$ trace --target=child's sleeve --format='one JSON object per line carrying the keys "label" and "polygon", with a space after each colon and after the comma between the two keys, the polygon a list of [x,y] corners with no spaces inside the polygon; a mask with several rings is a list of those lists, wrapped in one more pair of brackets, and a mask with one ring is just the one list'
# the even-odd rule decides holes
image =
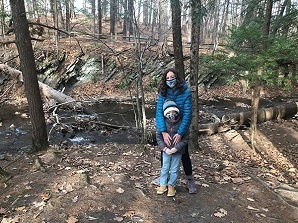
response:
{"label": "child's sleeve", "polygon": [[166,146],[167,148],[167,146],[164,141],[162,134],[162,133],[157,131],[156,134],[156,138],[158,146],[161,150],[165,148]]}

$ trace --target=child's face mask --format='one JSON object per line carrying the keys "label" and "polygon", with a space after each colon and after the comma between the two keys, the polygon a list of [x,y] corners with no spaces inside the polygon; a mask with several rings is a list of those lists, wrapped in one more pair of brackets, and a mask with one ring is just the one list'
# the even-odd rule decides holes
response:
{"label": "child's face mask", "polygon": [[178,117],[178,113],[174,111],[171,111],[166,114],[166,118],[170,120],[174,120]]}

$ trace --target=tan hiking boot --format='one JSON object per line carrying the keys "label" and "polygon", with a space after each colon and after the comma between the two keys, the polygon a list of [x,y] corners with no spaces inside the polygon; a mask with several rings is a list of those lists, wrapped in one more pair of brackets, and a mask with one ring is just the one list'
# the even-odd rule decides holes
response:
{"label": "tan hiking boot", "polygon": [[157,194],[162,194],[167,191],[167,187],[165,186],[160,186],[157,190]]}
{"label": "tan hiking boot", "polygon": [[172,185],[169,185],[168,188],[168,192],[167,196],[170,197],[171,197],[175,196],[176,192],[176,191]]}

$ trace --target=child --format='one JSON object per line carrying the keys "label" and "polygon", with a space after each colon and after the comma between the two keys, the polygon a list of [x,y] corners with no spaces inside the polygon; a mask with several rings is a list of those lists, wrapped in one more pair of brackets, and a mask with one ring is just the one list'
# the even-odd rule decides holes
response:
{"label": "child", "polygon": [[[167,197],[168,196],[170,197],[175,196],[176,192],[175,187],[177,180],[179,172],[182,154],[183,154],[189,138],[187,133],[175,146],[172,141],[170,146],[168,147],[164,141],[163,137],[161,132],[157,132],[156,137],[159,148],[163,151],[162,154],[162,167],[160,175],[160,186],[157,191],[157,194],[162,194],[167,191],[168,191]],[[170,100],[166,100],[163,106],[163,113],[165,117],[165,121],[167,130],[172,139],[175,134],[176,134],[179,127],[181,123],[181,120],[179,114],[179,110],[176,103]]]}

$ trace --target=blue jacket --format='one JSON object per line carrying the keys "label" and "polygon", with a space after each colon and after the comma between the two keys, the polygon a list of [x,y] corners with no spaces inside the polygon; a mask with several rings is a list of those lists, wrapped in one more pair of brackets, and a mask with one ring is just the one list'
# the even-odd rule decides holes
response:
{"label": "blue jacket", "polygon": [[165,132],[167,131],[166,127],[165,120],[163,113],[163,105],[166,99],[169,99],[175,101],[179,109],[182,120],[181,124],[177,132],[179,135],[184,136],[189,130],[191,122],[192,116],[192,101],[191,92],[186,83],[184,83],[184,91],[182,92],[177,91],[179,90],[174,90],[170,88],[167,89],[167,93],[165,97],[161,95],[161,93],[158,94],[158,96],[156,108],[156,123],[157,131],[161,132]]}

